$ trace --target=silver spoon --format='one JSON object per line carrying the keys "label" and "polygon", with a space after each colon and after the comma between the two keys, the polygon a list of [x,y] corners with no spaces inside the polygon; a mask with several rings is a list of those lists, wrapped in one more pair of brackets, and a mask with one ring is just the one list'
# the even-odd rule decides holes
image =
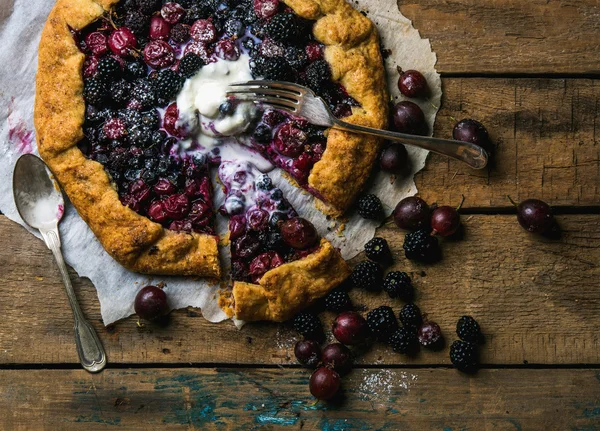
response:
{"label": "silver spoon", "polygon": [[47,167],[41,159],[31,154],[25,154],[18,159],[14,169],[13,178],[13,194],[18,212],[22,219],[31,227],[39,230],[47,246],[53,253],[60,270],[74,316],[74,328],[76,345],[80,361],[84,369],[90,372],[99,372],[106,366],[106,355],[103,347],[94,329],[85,318],[76,298],[61,251],[61,243],[58,228],[58,224],[63,215],[64,203],[63,196],[57,183],[53,180]]}

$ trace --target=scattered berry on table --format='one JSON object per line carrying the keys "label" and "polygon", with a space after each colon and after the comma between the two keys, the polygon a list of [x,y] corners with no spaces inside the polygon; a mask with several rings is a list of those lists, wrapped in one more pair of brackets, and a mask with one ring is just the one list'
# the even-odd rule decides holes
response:
{"label": "scattered berry on table", "polygon": [[321,351],[320,346],[318,342],[313,340],[301,340],[296,343],[294,350],[294,353],[298,362],[303,365],[310,368],[315,368],[321,360]]}
{"label": "scattered berry on table", "polygon": [[391,335],[388,341],[394,352],[404,354],[408,354],[413,353],[417,350],[418,342],[417,337],[414,331],[401,327],[396,330]]}
{"label": "scattered berry on table", "polygon": [[364,247],[367,258],[380,264],[384,266],[388,266],[392,264],[393,260],[392,255],[387,242],[384,238],[379,237],[375,237],[366,243]]}
{"label": "scattered berry on table", "polygon": [[369,335],[369,331],[367,322],[359,313],[352,311],[348,311],[339,314],[334,321],[332,325],[332,333],[337,340],[346,345],[354,345],[363,343]]}
{"label": "scattered berry on table", "polygon": [[392,121],[395,131],[408,134],[417,135],[425,135],[428,130],[424,114],[420,107],[415,103],[408,101],[402,101],[395,105],[392,110]]}
{"label": "scattered berry on table", "polygon": [[325,308],[330,311],[339,312],[347,310],[352,307],[352,303],[350,298],[348,294],[345,290],[341,289],[333,289],[325,298]]}
{"label": "scattered berry on table", "polygon": [[453,129],[453,138],[460,141],[472,143],[480,146],[484,148],[489,148],[490,141],[488,132],[484,126],[478,121],[471,119],[464,119],[457,122]]}
{"label": "scattered berry on table", "polygon": [[404,301],[412,301],[414,297],[414,289],[411,283],[410,277],[404,272],[398,271],[392,271],[387,274],[383,282],[383,288],[391,298],[399,298]]}
{"label": "scattered berry on table", "polygon": [[383,283],[383,271],[380,265],[374,262],[368,261],[363,261],[356,265],[350,277],[352,283],[356,287],[371,291],[380,291]]}
{"label": "scattered berry on table", "polygon": [[469,316],[463,316],[457,321],[456,332],[460,339],[472,343],[480,343],[483,337],[479,325],[473,317]]}
{"label": "scattered berry on table", "polygon": [[388,306],[381,306],[370,311],[367,315],[367,323],[371,332],[372,332],[379,341],[387,341],[390,336],[398,327],[398,323],[392,308]]}
{"label": "scattered berry on table", "polygon": [[424,97],[428,95],[429,91],[429,87],[425,78],[421,72],[414,70],[403,71],[399,68],[400,75],[398,81],[398,87],[401,93],[406,96],[412,98]]}
{"label": "scattered berry on table", "polygon": [[553,216],[551,207],[546,203],[537,199],[526,199],[517,205],[509,198],[509,199],[517,209],[517,219],[520,225],[529,232],[533,233],[542,234],[549,232],[553,227],[555,223]]}
{"label": "scattered berry on table", "polygon": [[318,317],[314,314],[307,312],[302,312],[293,317],[293,326],[296,331],[302,335],[307,338],[319,338],[321,335],[323,330],[321,322]]}
{"label": "scattered berry on table", "polygon": [[450,347],[450,359],[453,364],[458,370],[466,372],[472,372],[478,369],[479,365],[477,349],[475,344],[460,340],[455,340]]}
{"label": "scattered berry on table", "polygon": [[441,329],[437,323],[433,321],[429,320],[425,320],[419,328],[417,332],[418,339],[421,345],[425,347],[431,348],[435,348],[441,345],[443,339]]}
{"label": "scattered berry on table", "polygon": [[340,388],[341,383],[341,379],[339,374],[333,370],[327,367],[319,367],[311,376],[309,382],[309,388],[312,395],[319,400],[327,400],[333,398]]}
{"label": "scattered berry on table", "polygon": [[399,313],[400,320],[405,327],[415,332],[422,322],[422,317],[421,312],[417,305],[410,303],[403,306]]}
{"label": "scattered berry on table", "polygon": [[455,233],[458,229],[460,225],[460,216],[456,208],[449,206],[441,206],[434,209],[431,216],[431,226],[434,232],[443,236],[449,236]]}
{"label": "scattered berry on table", "polygon": [[414,260],[427,263],[431,263],[437,261],[441,258],[441,252],[437,238],[431,235],[429,229],[422,229],[417,231],[408,233],[406,234],[403,246],[406,258],[410,260]]}
{"label": "scattered berry on table", "polygon": [[165,315],[168,311],[167,295],[163,290],[155,286],[146,286],[140,290],[136,296],[134,304],[134,310],[139,317],[146,320],[154,320]]}
{"label": "scattered berry on table", "polygon": [[394,174],[403,174],[407,168],[408,162],[408,154],[404,145],[397,143],[391,143],[382,150],[379,160],[380,168],[385,171]]}
{"label": "scattered berry on table", "polygon": [[394,220],[397,226],[402,229],[411,230],[416,230],[428,227],[430,222],[431,212],[428,204],[422,199],[416,196],[412,196],[403,199],[398,203],[393,213]]}
{"label": "scattered berry on table", "polygon": [[371,219],[376,220],[380,219],[383,215],[383,206],[380,199],[376,195],[372,194],[367,194],[359,199],[357,204],[358,208],[358,212],[360,216],[366,219]]}
{"label": "scattered berry on table", "polygon": [[331,368],[342,376],[351,371],[352,365],[352,353],[345,345],[338,343],[333,343],[328,345],[322,350],[322,354],[321,356],[323,364]]}

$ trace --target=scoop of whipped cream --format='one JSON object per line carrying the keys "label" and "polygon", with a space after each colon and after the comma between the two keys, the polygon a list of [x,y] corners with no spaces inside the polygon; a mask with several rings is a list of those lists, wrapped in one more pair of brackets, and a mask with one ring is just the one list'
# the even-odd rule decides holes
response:
{"label": "scoop of whipped cream", "polygon": [[218,145],[215,138],[234,136],[242,133],[247,129],[258,109],[250,102],[228,101],[226,94],[228,85],[235,82],[247,81],[252,79],[249,66],[249,58],[248,54],[242,54],[237,60],[233,61],[220,59],[203,67],[193,76],[187,79],[176,100],[179,111],[179,122],[185,124],[189,129],[194,131],[199,143],[206,148]]}

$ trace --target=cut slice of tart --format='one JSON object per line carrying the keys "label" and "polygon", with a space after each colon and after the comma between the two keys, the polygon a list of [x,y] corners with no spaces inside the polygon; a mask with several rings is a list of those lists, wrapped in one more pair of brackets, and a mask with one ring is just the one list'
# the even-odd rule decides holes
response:
{"label": "cut slice of tart", "polygon": [[230,314],[241,320],[268,320],[281,321],[286,320],[315,300],[321,297],[348,277],[350,269],[337,250],[324,238],[320,238],[311,223],[300,217],[285,198],[281,189],[274,187],[268,175],[262,173],[250,162],[222,161],[219,170],[219,177],[226,195],[225,201],[220,211],[230,217],[229,230],[233,287],[231,301],[228,305]]}

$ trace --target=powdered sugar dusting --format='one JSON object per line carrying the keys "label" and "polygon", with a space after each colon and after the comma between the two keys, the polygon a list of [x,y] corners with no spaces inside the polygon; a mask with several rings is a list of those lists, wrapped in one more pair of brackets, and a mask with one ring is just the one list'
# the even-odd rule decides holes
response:
{"label": "powdered sugar dusting", "polygon": [[276,345],[279,349],[283,349],[287,350],[292,348],[296,344],[297,338],[295,332],[290,329],[286,327],[278,326],[275,336],[275,341]]}
{"label": "powdered sugar dusting", "polygon": [[364,378],[359,387],[359,396],[363,401],[378,402],[386,402],[392,394],[401,391],[409,391],[411,387],[417,379],[417,375],[407,372],[388,369],[383,369],[371,372],[366,369]]}

